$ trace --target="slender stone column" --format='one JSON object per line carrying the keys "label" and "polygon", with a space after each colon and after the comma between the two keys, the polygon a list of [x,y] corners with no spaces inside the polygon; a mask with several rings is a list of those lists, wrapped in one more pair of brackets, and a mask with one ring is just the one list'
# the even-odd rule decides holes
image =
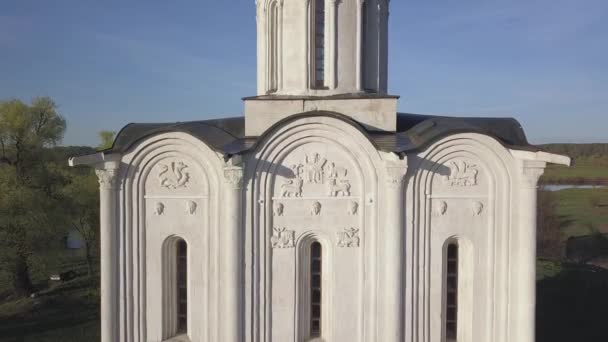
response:
{"label": "slender stone column", "polygon": [[402,299],[404,292],[404,247],[404,215],[405,211],[404,194],[404,179],[407,169],[406,161],[397,160],[387,162],[387,179],[384,211],[386,219],[384,225],[384,256],[385,264],[383,288],[384,307],[383,330],[384,336],[382,342],[402,342],[404,334],[403,328],[404,324],[404,303]]}
{"label": "slender stone column", "polygon": [[222,317],[220,317],[221,327],[220,337],[222,342],[243,342],[243,308],[242,303],[244,285],[243,281],[242,230],[242,210],[243,168],[235,165],[233,158],[223,170],[225,183],[223,195],[222,212],[223,223],[220,230],[221,248],[221,307]]}
{"label": "slender stone column", "polygon": [[106,168],[96,170],[100,185],[100,244],[101,300],[101,342],[114,342],[119,341],[119,324],[118,319],[119,315],[118,296],[118,245],[119,245],[117,228],[117,196],[118,168],[105,166]]}
{"label": "slender stone column", "polygon": [[535,316],[536,294],[536,253],[537,209],[537,185],[539,177],[543,174],[546,162],[524,160],[520,183],[519,196],[519,222],[518,239],[515,243],[518,248],[518,268],[515,272],[517,280],[518,292],[513,318],[516,328],[513,332],[515,336],[509,340],[523,342],[535,342]]}

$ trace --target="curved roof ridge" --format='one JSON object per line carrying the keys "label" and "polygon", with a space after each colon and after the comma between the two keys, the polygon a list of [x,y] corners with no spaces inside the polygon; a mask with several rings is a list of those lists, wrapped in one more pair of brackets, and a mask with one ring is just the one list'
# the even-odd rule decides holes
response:
{"label": "curved roof ridge", "polygon": [[245,118],[241,116],[225,118],[167,123],[131,123],[125,126],[118,134],[111,149],[105,152],[124,152],[140,140],[156,134],[171,132],[182,132],[190,134],[206,143],[216,151],[230,155],[244,153],[254,148],[269,134],[289,122],[307,117],[332,117],[348,123],[360,131],[379,150],[401,153],[420,150],[437,140],[448,135],[459,133],[478,133],[491,136],[507,147],[522,150],[539,150],[528,142],[520,123],[515,118],[505,117],[501,118],[491,117],[459,117],[436,115],[397,113],[397,132],[383,132],[367,130],[364,125],[350,117],[338,112],[328,111],[309,111],[287,116],[274,124],[260,136],[245,136]]}

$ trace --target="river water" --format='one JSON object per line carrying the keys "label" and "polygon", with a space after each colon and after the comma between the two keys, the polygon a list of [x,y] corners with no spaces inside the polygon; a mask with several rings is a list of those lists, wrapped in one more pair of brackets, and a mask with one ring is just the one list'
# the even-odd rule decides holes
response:
{"label": "river water", "polygon": [[557,191],[569,189],[599,189],[608,187],[605,185],[577,185],[557,184],[549,184],[545,185],[541,185],[540,189],[546,191]]}

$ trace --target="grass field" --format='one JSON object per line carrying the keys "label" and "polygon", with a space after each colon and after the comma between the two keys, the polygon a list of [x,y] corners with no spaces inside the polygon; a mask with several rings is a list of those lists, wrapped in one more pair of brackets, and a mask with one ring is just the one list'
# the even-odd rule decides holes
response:
{"label": "grass field", "polygon": [[608,185],[608,156],[587,156],[574,159],[574,165],[569,167],[558,165],[549,165],[540,181],[545,184],[604,184]]}
{"label": "grass field", "polygon": [[558,199],[558,204],[556,209],[561,221],[561,227],[564,237],[589,235],[595,232],[594,230],[608,234],[608,188],[602,188],[600,189],[569,189],[554,192]]}
{"label": "grass field", "polygon": [[98,283],[97,279],[85,276],[70,281],[41,292],[37,298],[25,298],[0,304],[0,342],[64,342],[71,341],[75,342],[94,341],[99,341],[99,319],[98,310],[99,292],[96,288]]}
{"label": "grass field", "polygon": [[[41,289],[37,298],[11,298],[8,287],[10,283],[6,273],[0,271],[0,342],[80,342],[99,341],[99,301],[98,278],[86,276],[86,266],[81,254],[75,254],[68,251],[52,251],[36,258],[36,267],[31,271],[36,288]],[[49,274],[68,270],[75,270],[80,276],[70,281],[56,284],[51,284],[47,281]]]}

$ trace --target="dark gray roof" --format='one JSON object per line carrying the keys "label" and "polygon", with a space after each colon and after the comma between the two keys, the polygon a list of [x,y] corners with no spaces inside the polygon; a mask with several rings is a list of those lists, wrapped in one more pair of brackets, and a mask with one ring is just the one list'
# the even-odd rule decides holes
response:
{"label": "dark gray roof", "polygon": [[242,98],[244,100],[326,100],[330,99],[333,100],[342,99],[340,100],[349,99],[398,99],[401,97],[397,95],[382,94],[376,93],[345,93],[343,94],[338,94],[326,96],[304,95],[262,95],[246,97]]}
{"label": "dark gray roof", "polygon": [[[329,116],[348,122],[361,131],[379,150],[401,153],[420,150],[440,138],[457,133],[479,133],[493,137],[509,148],[538,151],[538,149],[528,143],[523,130],[518,121],[512,118],[453,117],[398,113],[397,118],[397,132],[379,132],[366,130],[364,126],[347,116],[333,112],[313,111],[290,116],[278,122],[264,133],[272,132],[277,127],[302,117]],[[263,137],[245,137],[245,117],[240,117],[187,122],[147,124],[141,124],[133,123],[126,126],[119,132],[113,145],[107,152],[125,152],[137,142],[145,138],[156,134],[168,132],[184,132],[190,134],[206,143],[215,150],[229,155],[243,153],[253,148]]]}

